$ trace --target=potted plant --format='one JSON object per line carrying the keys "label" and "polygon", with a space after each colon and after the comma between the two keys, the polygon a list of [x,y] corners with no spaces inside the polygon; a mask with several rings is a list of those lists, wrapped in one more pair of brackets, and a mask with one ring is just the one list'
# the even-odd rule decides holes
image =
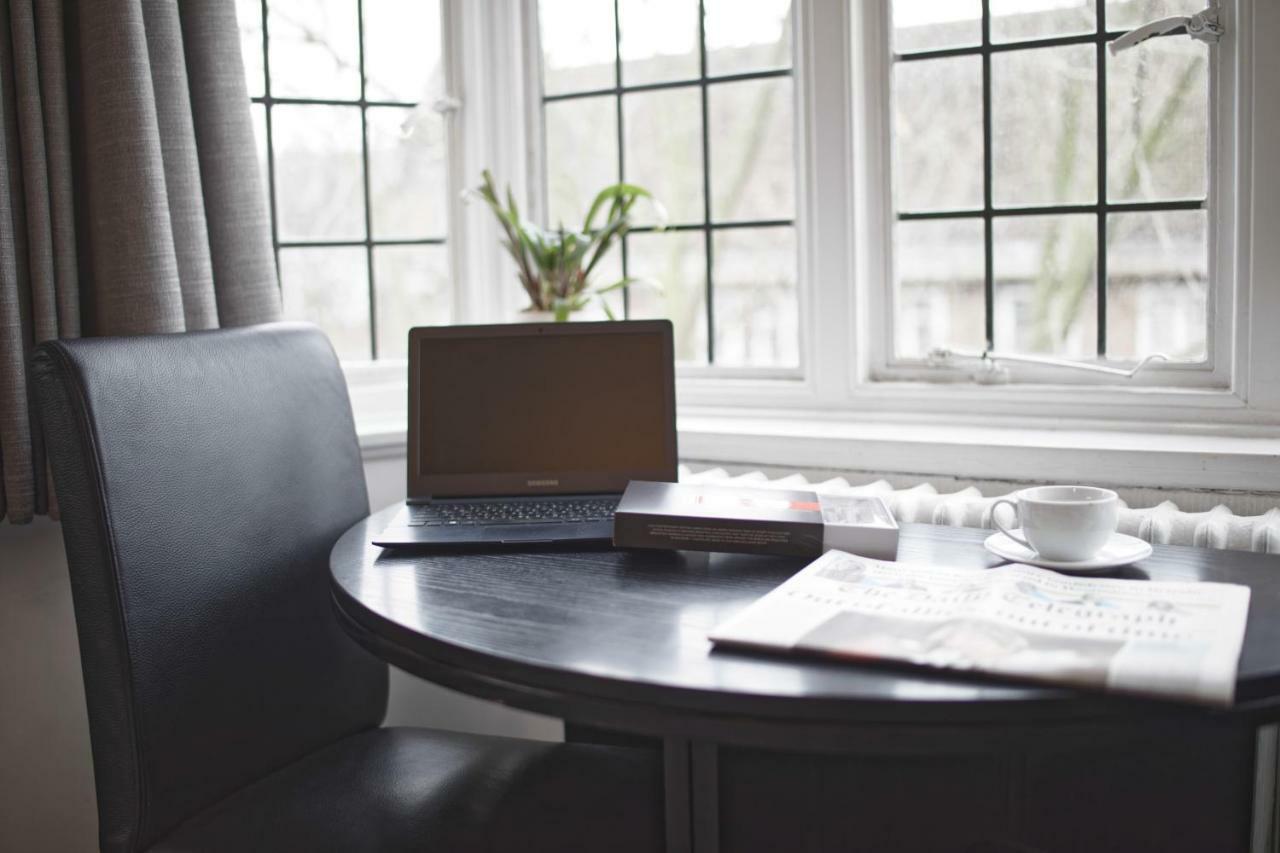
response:
{"label": "potted plant", "polygon": [[[586,215],[581,230],[569,230],[562,224],[555,230],[544,229],[522,218],[511,190],[507,187],[505,207],[499,198],[491,173],[485,169],[482,184],[473,191],[488,204],[503,230],[502,243],[516,263],[519,280],[530,300],[527,312],[549,312],[557,322],[567,321],[573,313],[598,299],[609,319],[617,319],[603,295],[643,282],[657,287],[652,280],[630,276],[599,286],[594,285],[592,273],[609,250],[631,227],[631,210],[640,199],[647,199],[657,214],[659,231],[665,225],[666,211],[647,190],[634,184],[618,183],[606,187],[597,194]],[[601,214],[603,218],[597,227],[596,220]]]}

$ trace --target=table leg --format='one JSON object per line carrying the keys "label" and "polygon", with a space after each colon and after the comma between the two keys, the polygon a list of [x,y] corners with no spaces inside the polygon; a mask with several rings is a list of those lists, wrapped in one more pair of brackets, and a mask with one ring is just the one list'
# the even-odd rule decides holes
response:
{"label": "table leg", "polygon": [[690,743],[687,738],[664,738],[663,751],[666,845],[666,853],[692,853],[693,847],[692,822],[692,800],[690,769]]}
{"label": "table leg", "polygon": [[691,750],[692,810],[693,845],[695,853],[719,853],[720,846],[719,839],[720,817],[718,784],[719,776],[717,746],[712,742],[694,741]]}

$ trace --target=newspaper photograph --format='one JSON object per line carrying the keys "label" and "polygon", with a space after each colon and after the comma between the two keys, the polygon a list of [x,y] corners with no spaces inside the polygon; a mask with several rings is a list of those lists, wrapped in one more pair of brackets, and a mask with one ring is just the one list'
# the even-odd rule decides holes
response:
{"label": "newspaper photograph", "polygon": [[1233,701],[1249,601],[1249,587],[1231,584],[1074,577],[1019,564],[976,570],[882,562],[831,550],[773,591],[713,630],[709,637],[716,644],[811,652],[856,659],[877,659],[1018,677],[1060,685],[1130,693],[1224,707]]}

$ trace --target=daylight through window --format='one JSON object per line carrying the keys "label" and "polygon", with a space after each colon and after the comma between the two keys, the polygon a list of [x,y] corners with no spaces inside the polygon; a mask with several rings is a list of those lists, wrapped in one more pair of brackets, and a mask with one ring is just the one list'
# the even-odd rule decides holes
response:
{"label": "daylight through window", "polygon": [[443,92],[440,2],[360,3],[355,0],[238,0],[237,9],[260,158],[272,215],[272,236],[280,276],[285,317],[313,321],[326,330],[341,359],[404,358],[409,326],[449,322],[452,304],[446,246],[448,200],[444,120],[434,113],[418,115],[409,130],[401,127],[428,90]]}
{"label": "daylight through window", "polygon": [[893,0],[893,66],[894,350],[897,358],[923,358],[934,348],[1001,351],[1129,361],[1160,351],[1178,362],[1206,359],[1208,320],[1208,194],[1209,46],[1180,34],[1156,38],[1113,57],[1105,46],[1128,29],[1159,17],[1200,11],[1201,0]]}
{"label": "daylight through window", "polygon": [[657,232],[647,210],[601,277],[602,285],[626,275],[654,279],[662,289],[637,285],[618,298],[616,308],[631,318],[669,317],[675,326],[677,358],[682,362],[737,366],[794,367],[799,364],[792,20],[790,0],[761,0],[747,4],[723,0],[543,0],[538,5],[542,52],[544,154],[549,225],[579,226],[596,190],[622,179],[645,186],[667,206],[670,218],[667,229]]}

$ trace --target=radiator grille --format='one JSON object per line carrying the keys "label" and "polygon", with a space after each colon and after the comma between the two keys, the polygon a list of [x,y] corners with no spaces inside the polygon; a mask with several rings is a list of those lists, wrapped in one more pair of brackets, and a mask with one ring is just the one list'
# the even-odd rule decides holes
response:
{"label": "radiator grille", "polygon": [[[694,466],[681,465],[679,478],[684,482],[814,490],[834,494],[870,494],[882,497],[899,522],[929,523],[960,527],[992,528],[992,509],[996,500],[1012,497],[1011,493],[984,495],[977,485],[960,486],[944,493],[929,482],[898,489],[884,479],[854,486],[844,477],[811,480],[800,472],[772,477],[760,470],[735,475],[718,466],[695,471]],[[1147,507],[1131,507],[1122,500],[1118,531],[1154,543],[1272,553],[1280,553],[1280,507],[1271,507],[1256,515],[1237,515],[1223,503],[1199,512],[1182,511],[1177,503],[1167,499]],[[1012,512],[1006,507],[1001,507],[1002,520],[1012,524]]]}

